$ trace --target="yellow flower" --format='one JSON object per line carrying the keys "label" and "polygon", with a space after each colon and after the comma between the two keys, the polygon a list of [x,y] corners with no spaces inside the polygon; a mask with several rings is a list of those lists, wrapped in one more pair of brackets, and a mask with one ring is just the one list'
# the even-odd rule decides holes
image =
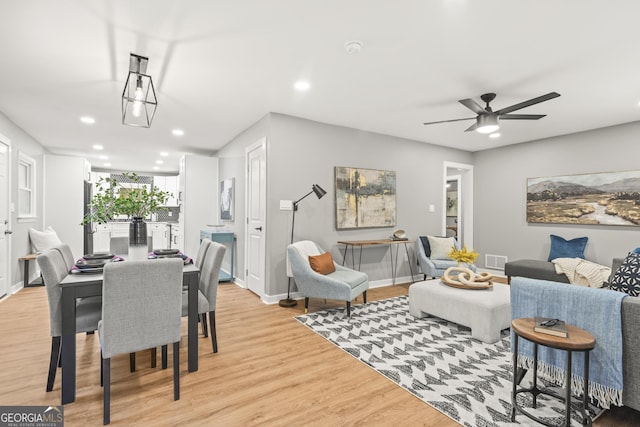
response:
{"label": "yellow flower", "polygon": [[454,246],[448,254],[449,257],[459,262],[459,263],[464,262],[464,263],[473,264],[476,259],[480,254],[472,250],[467,250],[466,246],[463,246],[461,250],[457,250]]}

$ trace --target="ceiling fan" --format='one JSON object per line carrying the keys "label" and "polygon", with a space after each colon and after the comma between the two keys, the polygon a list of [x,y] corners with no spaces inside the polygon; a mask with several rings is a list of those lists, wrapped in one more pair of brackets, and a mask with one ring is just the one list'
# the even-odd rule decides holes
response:
{"label": "ceiling fan", "polygon": [[487,104],[484,108],[471,98],[460,100],[458,101],[478,115],[476,117],[468,118],[447,120],[423,123],[427,125],[475,119],[475,123],[465,130],[466,132],[475,130],[478,132],[487,134],[499,130],[499,120],[537,120],[547,115],[533,114],[508,114],[514,111],[561,96],[556,92],[549,93],[496,111],[493,111],[489,104],[496,97],[496,93],[488,93],[481,95],[481,100]]}

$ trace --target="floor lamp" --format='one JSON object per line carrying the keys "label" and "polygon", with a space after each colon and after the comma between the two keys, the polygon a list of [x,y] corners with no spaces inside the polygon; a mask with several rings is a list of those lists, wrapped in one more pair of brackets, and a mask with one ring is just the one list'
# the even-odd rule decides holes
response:
{"label": "floor lamp", "polygon": [[[313,193],[315,193],[319,200],[321,198],[326,194],[326,191],[316,184],[312,184],[312,190],[297,200],[293,202],[293,210],[292,225],[291,238],[290,243],[293,243],[294,235],[295,215],[298,208],[298,204],[305,198]],[[288,280],[287,298],[279,301],[279,305],[282,307],[292,307],[297,305],[297,301],[290,298],[290,291],[291,277],[289,277]]]}

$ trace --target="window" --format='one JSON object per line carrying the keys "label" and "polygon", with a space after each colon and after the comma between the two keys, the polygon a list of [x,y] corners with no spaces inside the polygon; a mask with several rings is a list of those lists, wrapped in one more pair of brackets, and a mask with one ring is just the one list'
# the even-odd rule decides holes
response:
{"label": "window", "polygon": [[18,156],[18,219],[35,219],[36,215],[36,208],[35,204],[36,198],[36,182],[35,175],[36,163],[34,159],[19,151]]}

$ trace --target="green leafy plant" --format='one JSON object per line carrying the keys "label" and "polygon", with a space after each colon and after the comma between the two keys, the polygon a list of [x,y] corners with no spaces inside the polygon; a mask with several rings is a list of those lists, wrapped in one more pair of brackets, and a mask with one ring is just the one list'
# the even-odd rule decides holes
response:
{"label": "green leafy plant", "polygon": [[163,208],[171,194],[154,187],[148,190],[146,186],[139,188],[134,188],[134,184],[140,181],[140,177],[135,173],[123,173],[124,180],[132,182],[128,185],[119,182],[114,178],[102,176],[96,184],[96,193],[89,203],[89,211],[83,220],[81,224],[94,223],[103,224],[120,215],[125,215],[130,218],[135,217],[146,218]]}

